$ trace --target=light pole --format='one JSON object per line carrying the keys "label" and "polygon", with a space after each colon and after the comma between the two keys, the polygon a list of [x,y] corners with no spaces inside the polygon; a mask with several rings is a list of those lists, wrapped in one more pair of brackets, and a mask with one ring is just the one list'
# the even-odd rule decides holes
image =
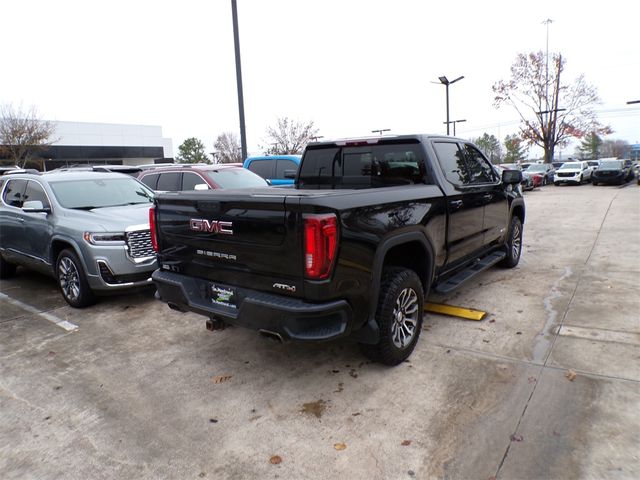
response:
{"label": "light pole", "polygon": [[323,136],[313,136],[309,137],[311,141],[315,142],[320,139],[325,137]]}
{"label": "light pole", "polygon": [[449,122],[449,85],[453,84],[460,80],[464,78],[464,76],[461,76],[453,80],[449,81],[446,76],[440,76],[439,80],[441,84],[445,85],[446,91],[446,115],[447,133],[448,136],[450,132],[449,129],[450,120]]}
{"label": "light pole", "polygon": [[236,0],[231,0],[232,12],[232,17],[234,36],[236,70],[238,102],[240,127],[241,145],[242,156],[243,162],[247,157],[247,147],[244,110],[243,89],[242,82],[241,63],[238,26],[237,9]]}
{"label": "light pole", "polygon": [[640,104],[640,100],[634,100],[633,101],[629,101],[625,102],[629,105],[632,104]]}
{"label": "light pole", "polygon": [[[454,120],[449,122],[453,124],[453,135],[456,136],[456,123],[460,123],[468,121],[465,119],[461,119],[459,120]],[[447,123],[447,122],[443,122],[443,123]]]}
{"label": "light pole", "polygon": [[380,129],[370,131],[373,133],[379,133],[381,137],[382,135],[382,133],[391,130],[388,128],[384,129]]}

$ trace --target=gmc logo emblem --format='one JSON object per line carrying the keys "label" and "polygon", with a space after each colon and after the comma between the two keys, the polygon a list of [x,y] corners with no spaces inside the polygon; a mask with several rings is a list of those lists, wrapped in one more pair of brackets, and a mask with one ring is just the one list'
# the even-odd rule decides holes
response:
{"label": "gmc logo emblem", "polygon": [[232,222],[221,221],[202,219],[190,219],[189,224],[190,229],[194,231],[203,232],[226,234],[233,235]]}

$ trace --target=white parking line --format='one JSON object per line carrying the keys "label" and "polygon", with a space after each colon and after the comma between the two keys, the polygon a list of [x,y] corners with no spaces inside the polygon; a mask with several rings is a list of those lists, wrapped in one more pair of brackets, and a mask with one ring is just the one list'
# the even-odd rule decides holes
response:
{"label": "white parking line", "polygon": [[18,300],[12,298],[5,294],[0,293],[0,300],[4,300],[11,304],[29,312],[37,315],[45,319],[59,327],[67,331],[73,331],[78,329],[78,326],[68,321],[59,318],[46,312],[42,312],[30,305],[24,303]]}

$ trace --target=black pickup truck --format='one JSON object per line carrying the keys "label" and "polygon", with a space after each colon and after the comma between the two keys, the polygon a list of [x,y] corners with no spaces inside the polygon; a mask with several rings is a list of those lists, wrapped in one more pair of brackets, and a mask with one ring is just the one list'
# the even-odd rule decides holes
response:
{"label": "black pickup truck", "polygon": [[519,185],[522,179],[520,171],[505,170],[500,174],[474,145],[456,138],[426,135],[408,135],[313,143],[306,147],[293,189],[274,188],[168,193],[158,195],[150,215],[153,241],[158,253],[159,268],[153,275],[159,298],[175,310],[196,312],[209,317],[207,327],[212,330],[229,324],[247,327],[282,340],[320,341],[349,336],[362,345],[364,353],[374,360],[393,366],[410,356],[420,335],[424,300],[432,288],[444,294],[493,264],[512,268],[518,263],[521,249],[525,208]]}

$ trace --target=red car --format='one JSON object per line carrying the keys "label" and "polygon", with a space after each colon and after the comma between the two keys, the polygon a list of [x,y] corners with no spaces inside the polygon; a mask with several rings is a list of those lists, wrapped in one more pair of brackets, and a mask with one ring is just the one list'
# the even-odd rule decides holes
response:
{"label": "red car", "polygon": [[269,186],[268,182],[261,177],[248,170],[243,168],[241,164],[174,164],[164,165],[143,170],[136,178],[154,191],[174,191],[220,189],[262,187]]}

